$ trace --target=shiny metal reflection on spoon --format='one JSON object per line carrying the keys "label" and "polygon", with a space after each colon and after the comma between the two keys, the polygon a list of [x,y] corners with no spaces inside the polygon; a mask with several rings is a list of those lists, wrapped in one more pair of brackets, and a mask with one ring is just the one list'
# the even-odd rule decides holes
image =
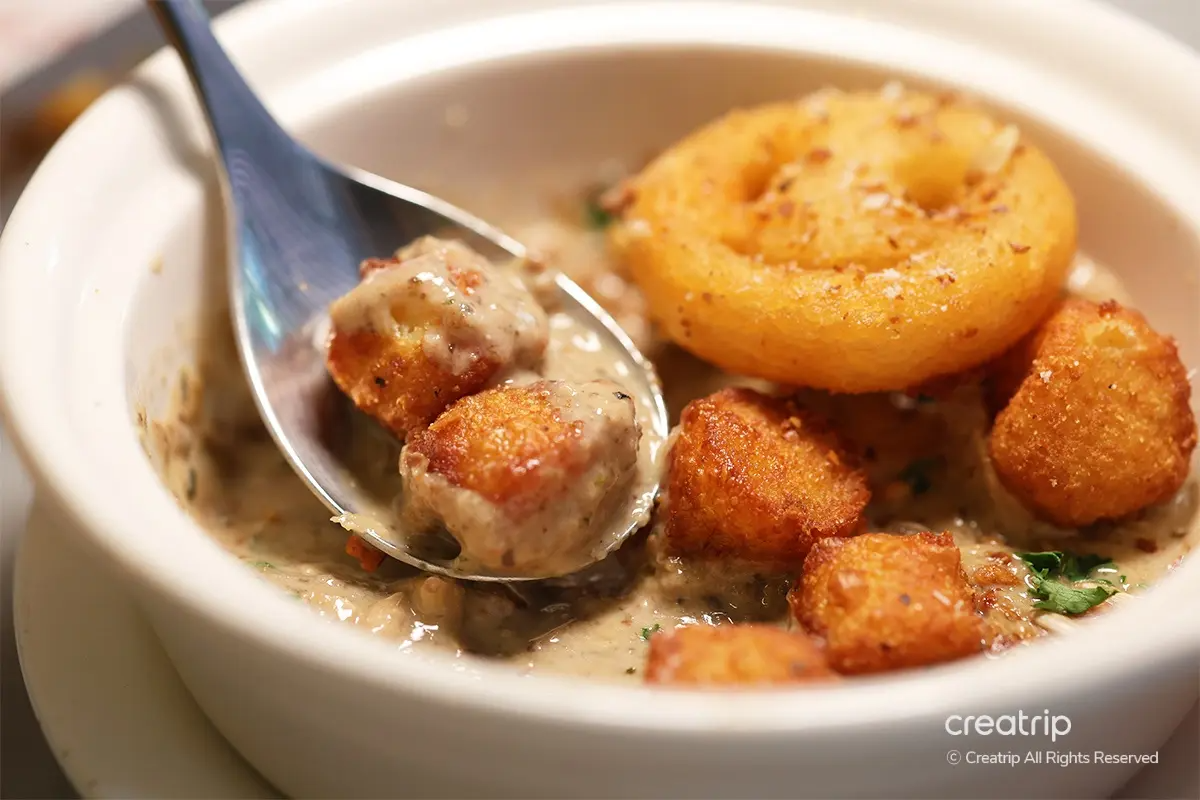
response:
{"label": "shiny metal reflection on spoon", "polygon": [[[189,74],[209,124],[222,174],[229,234],[231,308],[243,365],[264,423],[293,468],[334,515],[355,514],[379,505],[336,451],[328,431],[331,407],[342,404],[324,367],[324,328],[329,304],[357,284],[359,263],[365,258],[383,256],[423,235],[453,236],[495,259],[524,258],[525,250],[519,243],[464,211],[426,193],[353,168],[334,165],[309,151],[281,128],[246,83],[213,35],[207,16],[196,0],[147,0],[150,9]],[[591,297],[565,275],[555,277],[563,310],[582,320],[625,355],[634,384],[626,388],[653,400],[657,433],[667,435],[667,417],[660,385],[653,369],[613,319]],[[510,582],[560,576],[479,574],[456,568],[454,557],[425,551],[420,538],[393,530],[389,539],[366,530],[361,535],[386,554],[425,571],[462,579]],[[635,522],[611,539],[614,550],[641,526]]]}

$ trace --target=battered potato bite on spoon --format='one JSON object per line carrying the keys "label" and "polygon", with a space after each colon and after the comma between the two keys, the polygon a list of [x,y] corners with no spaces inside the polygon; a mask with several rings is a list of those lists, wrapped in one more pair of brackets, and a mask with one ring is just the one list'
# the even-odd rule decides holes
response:
{"label": "battered potato bite on spoon", "polygon": [[522,286],[462,242],[423,237],[388,259],[369,259],[360,266],[361,283],[332,304],[327,368],[336,383],[359,409],[372,416],[400,437],[429,424],[455,400],[481,390],[507,370],[535,367],[546,350],[549,334],[547,316],[534,297]]}
{"label": "battered potato bite on spoon", "polygon": [[540,381],[526,385],[504,385],[461,399],[427,428],[413,434],[402,452],[400,468],[405,487],[405,515],[418,528],[441,526],[462,546],[462,558],[497,572],[511,570],[516,574],[562,575],[588,563],[595,552],[604,550],[614,529],[624,529],[626,524],[614,525],[614,515],[628,499],[629,487],[636,474],[640,431],[631,397],[611,382]]}

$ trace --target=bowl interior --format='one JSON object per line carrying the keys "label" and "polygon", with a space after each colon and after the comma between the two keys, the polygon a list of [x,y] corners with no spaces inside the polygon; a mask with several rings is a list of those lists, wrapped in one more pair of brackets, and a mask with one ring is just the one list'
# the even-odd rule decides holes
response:
{"label": "bowl interior", "polygon": [[[441,194],[505,226],[539,213],[540,198],[575,191],[614,169],[635,167],[681,134],[735,106],[802,95],[823,85],[876,86],[893,77],[917,87],[938,73],[979,91],[1050,153],[1074,189],[1081,220],[1081,248],[1120,275],[1134,303],[1160,329],[1177,336],[1187,363],[1200,363],[1198,270],[1200,265],[1200,161],[1193,155],[1200,119],[1186,103],[1131,89],[1159,84],[1164,63],[1196,75],[1193,57],[1161,52],[1144,32],[1079,13],[1082,46],[1071,67],[1057,63],[1054,26],[1029,26],[1003,7],[947,1],[924,4],[839,0],[762,4],[557,4],[551,0],[343,3],[335,15],[306,4],[264,1],[227,25],[228,43],[284,124],[325,155]],[[1000,706],[1021,697],[1058,698],[1064,685],[1100,693],[1173,645],[1176,656],[1200,646],[1175,610],[1200,587],[1200,560],[1188,561],[1169,578],[1160,597],[1098,621],[1091,630],[995,661],[979,659],[788,698],[799,714],[780,714],[778,694],[750,692],[733,704],[720,694],[657,692],[546,679],[533,684],[502,668],[449,667],[438,653],[397,659],[394,650],[343,626],[324,626],[227,555],[182,514],[139,451],[139,421],[163,415],[181,368],[198,366],[199,341],[227,328],[221,198],[191,94],[173,58],[161,53],[127,86],[97,104],[55,148],[18,208],[0,249],[8,303],[0,318],[1,392],[30,462],[145,596],[290,661],[370,693],[382,689],[451,706],[635,733],[755,733],[929,718],[972,696]],[[455,30],[416,49],[413,31],[485,7],[556,6],[544,40],[521,18],[505,26],[514,39]],[[1098,43],[1127,41],[1147,58],[1115,66]],[[959,13],[966,38],[925,36],[922,27]],[[70,391],[45,377],[47,362],[75,381]],[[1128,639],[1127,657],[1112,659],[1110,631]],[[909,28],[875,24],[893,12],[913,17]],[[1042,18],[1077,6],[1032,3]],[[847,9],[871,6],[877,14],[856,17]],[[968,60],[964,40],[979,44]]]}

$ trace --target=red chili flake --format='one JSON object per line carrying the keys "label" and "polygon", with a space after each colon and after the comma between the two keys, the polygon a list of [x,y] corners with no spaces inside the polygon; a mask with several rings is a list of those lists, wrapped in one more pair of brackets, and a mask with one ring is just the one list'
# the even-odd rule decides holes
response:
{"label": "red chili flake", "polygon": [[1025,253],[1031,249],[1030,245],[1016,243],[1010,242],[1009,245],[1013,252],[1019,254]]}
{"label": "red chili flake", "polygon": [[793,214],[796,208],[795,203],[790,200],[786,200],[779,205],[778,210],[780,216],[789,217]]}
{"label": "red chili flake", "polygon": [[1150,553],[1156,553],[1159,548],[1157,542],[1148,538],[1140,537],[1134,542],[1136,547],[1143,552]]}
{"label": "red chili flake", "polygon": [[891,235],[887,236],[887,241],[889,245],[893,249],[899,249],[899,242]]}
{"label": "red chili flake", "polygon": [[636,200],[636,192],[633,183],[630,179],[624,179],[601,193],[597,200],[598,207],[612,215],[619,215]]}
{"label": "red chili flake", "polygon": [[374,548],[357,536],[352,534],[346,543],[345,552],[359,561],[361,568],[367,572],[374,572],[382,564],[386,557],[384,553]]}
{"label": "red chili flake", "polygon": [[990,202],[997,196],[999,190],[996,188],[992,188],[984,192],[984,193],[981,197],[981,201],[985,203]]}
{"label": "red chili flake", "polygon": [[996,594],[996,590],[991,589],[975,594],[975,607],[978,612],[983,613],[995,607],[997,601]]}
{"label": "red chili flake", "polygon": [[370,274],[374,272],[400,263],[398,259],[392,258],[388,259],[378,258],[368,258],[361,262],[359,268],[360,278],[365,278]]}
{"label": "red chili flake", "polygon": [[832,151],[826,147],[818,147],[811,150],[807,153],[806,160],[812,164],[819,164],[824,163],[832,157]]}

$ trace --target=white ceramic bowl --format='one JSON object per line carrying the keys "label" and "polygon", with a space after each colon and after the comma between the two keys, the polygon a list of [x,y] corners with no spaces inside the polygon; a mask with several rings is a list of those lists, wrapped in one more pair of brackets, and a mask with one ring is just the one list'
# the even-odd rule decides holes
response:
{"label": "white ceramic bowl", "polygon": [[[1135,766],[991,766],[955,764],[947,752],[1153,752],[1175,726],[1195,691],[1200,647],[1200,560],[1185,564],[1134,607],[1107,616],[1079,633],[1012,654],[816,691],[693,694],[518,676],[498,666],[455,664],[434,654],[403,656],[379,641],[325,622],[275,591],[211,542],[166,493],[137,444],[132,409],[163,407],[166,380],[192,357],[191,337],[222,268],[219,203],[192,94],[172,54],[161,52],[84,115],[54,149],[29,185],[0,242],[0,372],[6,421],[42,491],[65,507],[96,551],[124,573],[186,682],[213,721],[265,776],[294,796],[984,796],[1100,795],[1123,783]],[[967,88],[993,101],[1048,148],[1079,196],[1083,248],[1117,268],[1155,324],[1178,336],[1188,363],[1200,364],[1200,149],[1200,65],[1194,55],[1136,23],[1080,0],[906,0],[561,3],[547,0],[349,0],[321,4],[264,0],[231,12],[217,27],[240,64],[285,123],[324,153],[404,181],[520,190],[526,177],[550,171],[579,180],[607,156],[638,157],[731,106],[801,93],[824,84],[875,85],[891,75]],[[1046,711],[1073,723],[1067,737],[951,736],[947,716]],[[446,106],[462,106],[471,117],[461,129],[443,125]]]}

